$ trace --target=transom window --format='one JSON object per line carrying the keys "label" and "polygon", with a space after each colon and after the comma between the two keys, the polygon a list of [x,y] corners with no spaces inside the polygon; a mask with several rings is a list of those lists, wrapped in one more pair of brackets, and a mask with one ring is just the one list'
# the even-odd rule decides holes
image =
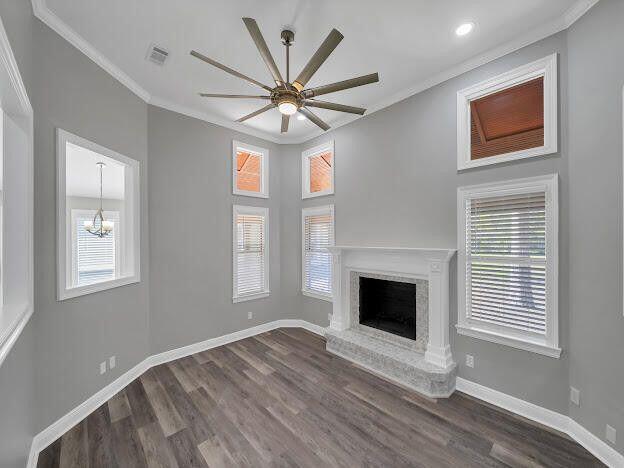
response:
{"label": "transom window", "polygon": [[326,248],[334,245],[334,205],[302,209],[302,290],[303,294],[331,301],[332,295],[332,255]]}
{"label": "transom window", "polygon": [[334,144],[332,140],[328,142],[303,152],[302,157],[302,198],[308,198],[320,196],[330,195],[334,193]]}
{"label": "transom window", "polygon": [[558,356],[557,309],[557,260],[557,189],[556,176],[548,176],[489,185],[460,188],[458,197],[460,248],[460,278],[461,294],[458,330],[462,333]]}
{"label": "transom window", "polygon": [[268,184],[269,158],[269,151],[266,149],[243,143],[234,140],[233,145],[232,161],[233,173],[233,194],[265,198],[269,197]]}

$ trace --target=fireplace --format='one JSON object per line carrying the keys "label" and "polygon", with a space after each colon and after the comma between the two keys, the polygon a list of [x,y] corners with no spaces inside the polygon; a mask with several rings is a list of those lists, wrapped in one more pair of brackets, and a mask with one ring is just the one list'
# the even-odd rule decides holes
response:
{"label": "fireplace", "polygon": [[416,340],[416,284],[372,278],[359,276],[359,320],[360,324],[413,340]]}

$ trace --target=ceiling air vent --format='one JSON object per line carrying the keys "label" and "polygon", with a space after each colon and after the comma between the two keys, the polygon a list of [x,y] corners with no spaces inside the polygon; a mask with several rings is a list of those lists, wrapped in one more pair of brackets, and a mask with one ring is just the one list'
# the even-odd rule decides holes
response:
{"label": "ceiling air vent", "polygon": [[148,50],[147,59],[159,65],[163,65],[165,62],[169,54],[165,49],[159,46],[152,44]]}

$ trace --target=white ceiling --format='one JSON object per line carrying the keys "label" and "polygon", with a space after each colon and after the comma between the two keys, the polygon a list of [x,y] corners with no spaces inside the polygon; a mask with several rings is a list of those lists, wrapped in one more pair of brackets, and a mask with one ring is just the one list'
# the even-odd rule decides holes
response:
{"label": "white ceiling", "polygon": [[103,168],[102,175],[103,198],[120,200],[124,199],[124,165],[112,159],[77,145],[68,143],[66,153],[66,196],[99,198],[100,183],[98,162],[103,162],[107,165]]}
{"label": "white ceiling", "polygon": [[[280,117],[276,109],[247,121],[243,126],[232,124],[236,119],[263,106],[263,101],[205,99],[198,96],[198,92],[245,94],[263,94],[261,89],[191,57],[188,53],[192,48],[270,86],[270,76],[241,19],[244,15],[255,18],[280,69],[285,69],[284,49],[280,41],[280,31],[287,25],[296,32],[295,43],[291,51],[291,76],[297,74],[333,27],[337,28],[346,37],[307,85],[311,87],[379,71],[380,83],[324,96],[326,100],[377,110],[429,86],[566,27],[598,0],[385,0],[212,0],[80,0],[33,0],[36,14],[145,99],[156,104],[278,141],[302,141],[320,133],[311,122],[291,119],[291,128],[286,137],[280,136]],[[162,68],[146,60],[146,53],[151,42],[170,50],[169,61]],[[314,110],[333,127],[354,118],[327,110]],[[464,21],[474,21],[476,29],[466,37],[456,37],[453,30]]]}

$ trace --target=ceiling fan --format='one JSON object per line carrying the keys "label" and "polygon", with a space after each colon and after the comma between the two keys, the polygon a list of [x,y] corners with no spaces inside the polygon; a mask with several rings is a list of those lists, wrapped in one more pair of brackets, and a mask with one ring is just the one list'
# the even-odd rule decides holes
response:
{"label": "ceiling fan", "polygon": [[294,42],[294,32],[286,29],[281,32],[281,40],[286,49],[286,81],[282,76],[254,19],[246,17],[242,19],[248,30],[272,76],[275,83],[274,87],[267,86],[194,50],[190,51],[191,55],[232,75],[250,82],[266,90],[270,95],[241,95],[200,93],[201,97],[218,98],[259,99],[271,102],[260,109],[240,118],[236,122],[243,122],[276,107],[282,113],[281,132],[285,134],[288,130],[290,116],[298,112],[325,131],[331,127],[312,112],[309,108],[314,107],[361,115],[365,113],[367,109],[314,99],[318,96],[377,82],[379,81],[378,73],[366,75],[313,88],[305,89],[305,85],[338,45],[344,36],[337,30],[333,29],[294,81],[290,82],[289,48]]}

